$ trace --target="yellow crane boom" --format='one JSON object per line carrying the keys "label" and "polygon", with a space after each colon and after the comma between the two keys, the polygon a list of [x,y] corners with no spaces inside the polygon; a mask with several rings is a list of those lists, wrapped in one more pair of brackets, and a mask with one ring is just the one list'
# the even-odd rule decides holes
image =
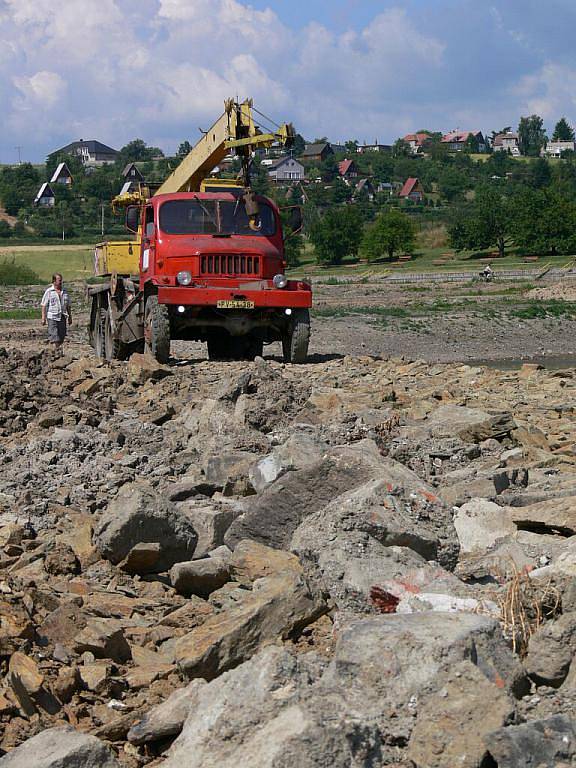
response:
{"label": "yellow crane boom", "polygon": [[277,132],[263,133],[255,123],[252,100],[248,99],[241,103],[237,103],[230,99],[225,101],[225,112],[210,128],[154,194],[159,194],[189,191],[199,191],[201,183],[215,166],[222,161],[231,149],[236,149],[247,165],[252,151],[259,147],[268,147],[275,143],[287,145],[293,140],[295,133],[292,124],[279,125]]}

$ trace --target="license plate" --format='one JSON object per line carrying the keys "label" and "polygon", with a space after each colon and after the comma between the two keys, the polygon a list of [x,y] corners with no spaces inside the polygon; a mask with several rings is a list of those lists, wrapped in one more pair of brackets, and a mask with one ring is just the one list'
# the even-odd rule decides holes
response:
{"label": "license plate", "polygon": [[253,309],[255,305],[254,301],[244,300],[218,300],[217,303],[217,309]]}

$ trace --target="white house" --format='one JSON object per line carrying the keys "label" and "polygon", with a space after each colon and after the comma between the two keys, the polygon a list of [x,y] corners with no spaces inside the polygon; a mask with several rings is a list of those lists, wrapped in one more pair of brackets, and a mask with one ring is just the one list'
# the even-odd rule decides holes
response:
{"label": "white house", "polygon": [[576,143],[573,141],[549,141],[541,151],[541,155],[543,156],[560,158],[563,152],[569,151],[574,152]]}
{"label": "white house", "polygon": [[50,183],[56,183],[69,185],[72,184],[73,180],[70,170],[65,162],[61,162],[57,167],[54,172],[50,180]]}
{"label": "white house", "polygon": [[273,162],[269,169],[268,174],[271,179],[278,182],[293,181],[302,181],[305,177],[305,169],[303,165],[292,157],[286,156]]}

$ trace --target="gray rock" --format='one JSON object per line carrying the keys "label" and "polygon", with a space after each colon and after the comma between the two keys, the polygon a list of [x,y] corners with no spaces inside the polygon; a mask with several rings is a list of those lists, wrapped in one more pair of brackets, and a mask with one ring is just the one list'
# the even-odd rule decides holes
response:
{"label": "gray rock", "polygon": [[206,598],[214,591],[223,586],[230,578],[230,566],[228,561],[221,557],[209,557],[202,559],[174,564],[170,571],[170,580],[173,587],[180,593],[186,596],[195,595]]}
{"label": "gray rock", "polygon": [[515,714],[515,705],[510,696],[485,678],[475,665],[468,661],[463,661],[448,670],[443,670],[418,697],[417,716],[407,749],[407,755],[416,765],[428,768],[478,768],[485,760],[487,748],[483,738],[489,733],[507,724]]}
{"label": "gray rock", "polygon": [[288,438],[286,442],[276,448],[269,454],[251,466],[249,474],[250,480],[256,491],[260,492],[288,470],[299,469],[319,463],[327,449],[327,445],[319,440],[314,436],[303,432],[297,432]]}
{"label": "gray rock", "polygon": [[198,538],[193,558],[203,558],[215,549],[223,544],[225,535],[234,520],[241,514],[242,510],[238,502],[229,501],[218,504],[191,500],[177,505],[178,511],[186,516],[190,520]]}
{"label": "gray rock", "polygon": [[63,726],[48,729],[29,739],[0,759],[0,767],[7,768],[85,768],[120,768],[120,764],[114,757],[111,751],[100,741],[95,737],[76,731],[73,727]]}
{"label": "gray rock", "polygon": [[207,482],[222,489],[230,480],[234,480],[240,477],[247,477],[250,467],[254,462],[255,458],[254,454],[244,451],[235,451],[209,456],[204,467],[204,472]]}
{"label": "gray rock", "polygon": [[142,719],[129,730],[127,737],[131,743],[139,745],[163,739],[179,734],[190,711],[197,703],[199,693],[206,682],[201,679],[195,679],[187,686],[173,692],[165,701],[149,710]]}
{"label": "gray rock", "polygon": [[572,765],[576,754],[576,729],[574,721],[567,716],[557,715],[547,719],[531,721],[521,725],[509,726],[491,733],[484,739],[490,755],[500,768],[527,768],[532,766],[539,768],[558,768],[562,765]]}
{"label": "gray rock", "polygon": [[[333,448],[319,464],[293,471],[279,478],[253,500],[245,501],[246,512],[237,519],[226,534],[225,541],[233,549],[237,542],[244,538],[250,538],[276,548],[288,548],[294,531],[308,517],[328,506],[333,501],[332,508],[337,505],[336,498],[377,479],[379,483],[365,493],[367,507],[373,497],[371,512],[377,513],[378,499],[385,495],[387,482],[391,487],[388,493],[388,508],[380,509],[378,519],[373,526],[388,543],[419,547],[432,558],[437,549],[439,560],[455,563],[458,549],[454,530],[445,507],[432,490],[413,473],[397,462],[382,457],[372,440],[363,440],[350,447]],[[422,534],[415,531],[413,521],[418,521]],[[438,539],[446,539],[445,547],[439,546]],[[397,520],[400,527],[394,527]],[[414,498],[408,498],[414,492]]]}
{"label": "gray rock", "polygon": [[455,405],[444,405],[437,408],[426,420],[424,425],[434,437],[443,437],[458,436],[461,440],[479,443],[489,438],[503,439],[517,428],[510,412],[503,412],[489,413],[481,410]]}
{"label": "gray rock", "polygon": [[158,571],[166,570],[176,562],[192,559],[197,541],[197,536],[190,518],[146,484],[140,482],[123,486],[116,497],[108,506],[95,529],[93,541],[103,556],[114,563],[120,563],[135,545],[142,542],[159,542],[161,546],[159,557],[154,569]]}
{"label": "gray rock", "polygon": [[555,687],[560,686],[568,674],[572,660],[576,652],[576,613],[565,613],[556,620],[545,623],[531,636],[528,646],[528,651],[525,661],[525,667],[531,678],[540,684],[545,684]]}
{"label": "gray rock", "polygon": [[512,521],[511,515],[507,509],[484,499],[474,499],[461,506],[454,516],[454,524],[460,544],[461,553],[479,552],[485,552],[489,550],[500,540],[513,536],[517,531],[516,525]]}
{"label": "gray rock", "polygon": [[116,619],[90,618],[85,626],[77,635],[74,642],[74,650],[80,654],[87,651],[93,654],[95,658],[109,658],[119,662],[123,662],[131,658],[131,651],[120,624]]}

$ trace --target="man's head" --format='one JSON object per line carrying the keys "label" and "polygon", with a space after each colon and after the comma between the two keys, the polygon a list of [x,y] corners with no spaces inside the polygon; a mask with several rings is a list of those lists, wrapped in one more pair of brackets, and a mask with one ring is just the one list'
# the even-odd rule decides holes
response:
{"label": "man's head", "polygon": [[63,279],[61,274],[59,273],[55,273],[52,277],[52,282],[55,288],[60,289],[62,285]]}

